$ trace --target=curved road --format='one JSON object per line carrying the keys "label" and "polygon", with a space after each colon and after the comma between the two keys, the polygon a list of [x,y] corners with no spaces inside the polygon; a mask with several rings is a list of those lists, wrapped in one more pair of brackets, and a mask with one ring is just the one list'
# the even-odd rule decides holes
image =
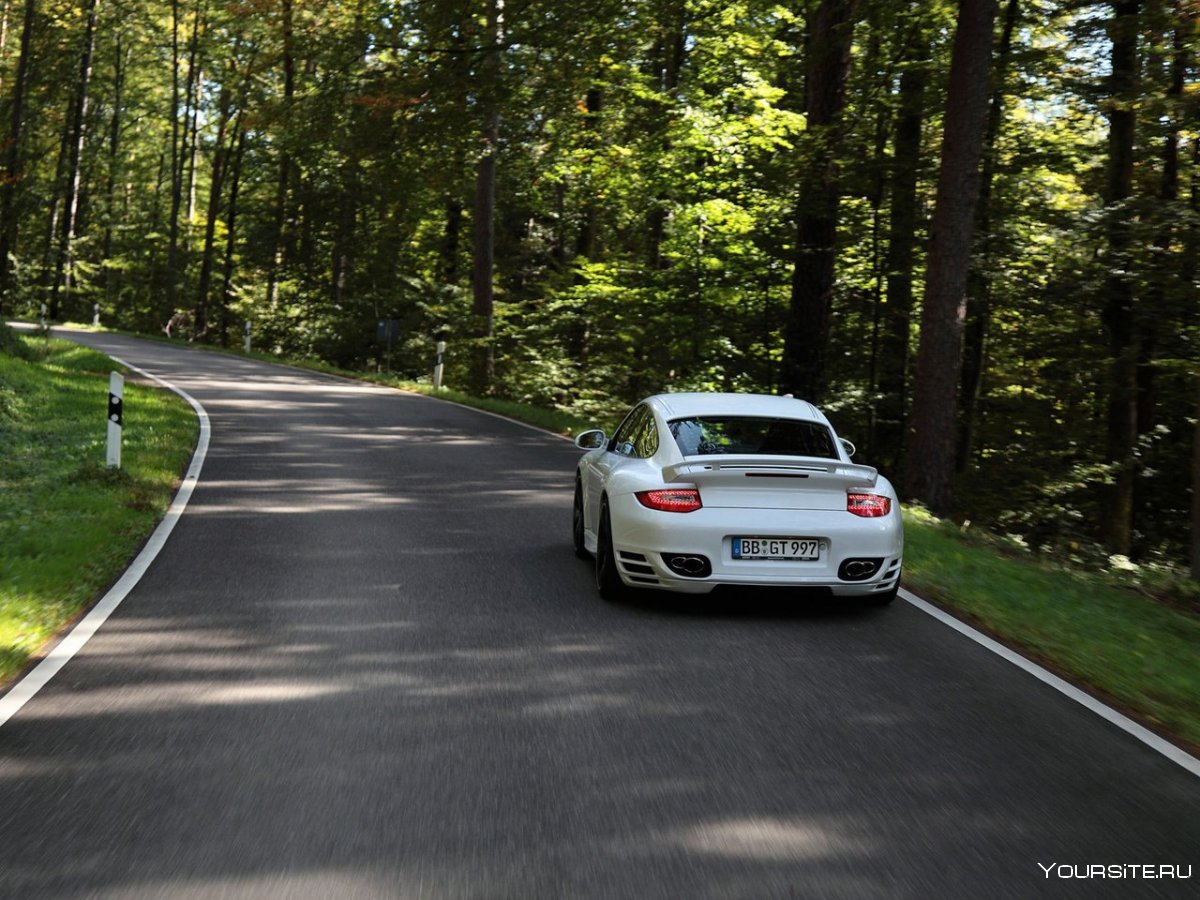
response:
{"label": "curved road", "polygon": [[[568,543],[574,447],[558,438],[442,402],[266,364],[108,335],[73,336],[176,383],[204,404],[212,419],[212,448],[189,507],[147,575],[86,647],[0,731],[0,897],[9,898],[711,898],[1194,897],[1200,877],[1200,779],[904,602],[883,610],[779,602],[761,596],[714,602],[659,599],[628,606],[604,605]],[[1174,865],[1193,878],[1061,878],[1096,865]]]}

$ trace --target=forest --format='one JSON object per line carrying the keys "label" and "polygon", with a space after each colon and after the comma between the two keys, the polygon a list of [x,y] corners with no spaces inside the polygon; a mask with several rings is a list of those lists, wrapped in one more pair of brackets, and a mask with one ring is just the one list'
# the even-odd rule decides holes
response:
{"label": "forest", "polygon": [[1200,3],[1190,0],[335,0],[0,0],[0,322],[11,317],[104,325],[235,347],[248,327],[259,350],[414,378],[432,368],[435,341],[447,341],[447,383],[466,390],[551,407],[607,425],[627,403],[661,389],[790,392],[820,404],[859,453],[935,514],[978,523],[1050,555],[1092,566],[1179,566],[1200,579],[1200,312],[1196,263],[1200,232]]}

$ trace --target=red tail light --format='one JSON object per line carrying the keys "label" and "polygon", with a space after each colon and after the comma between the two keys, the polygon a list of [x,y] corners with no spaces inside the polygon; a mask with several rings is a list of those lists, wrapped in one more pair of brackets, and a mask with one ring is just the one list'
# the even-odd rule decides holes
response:
{"label": "red tail light", "polygon": [[693,489],[675,489],[653,490],[638,492],[634,495],[642,505],[648,508],[660,511],[688,513],[702,508],[699,490]]}
{"label": "red tail light", "polygon": [[848,493],[847,498],[847,511],[858,516],[871,518],[886,516],[891,510],[891,498],[875,494],[865,493]]}

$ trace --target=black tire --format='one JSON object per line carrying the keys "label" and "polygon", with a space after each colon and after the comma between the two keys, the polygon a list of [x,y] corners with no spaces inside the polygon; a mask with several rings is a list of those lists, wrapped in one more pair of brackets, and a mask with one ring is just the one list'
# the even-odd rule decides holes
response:
{"label": "black tire", "polygon": [[574,552],[579,559],[591,560],[592,554],[587,551],[584,538],[584,520],[582,488],[580,480],[576,478],[574,497],[572,532]]}
{"label": "black tire", "polygon": [[619,602],[627,597],[628,589],[622,581],[618,571],[615,551],[613,545],[610,520],[607,504],[602,503],[597,534],[597,550],[595,556],[595,580],[598,591],[603,599],[610,602]]}

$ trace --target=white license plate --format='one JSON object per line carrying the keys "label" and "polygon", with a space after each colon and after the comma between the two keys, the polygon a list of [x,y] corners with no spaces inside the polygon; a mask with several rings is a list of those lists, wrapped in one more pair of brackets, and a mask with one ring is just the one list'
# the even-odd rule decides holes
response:
{"label": "white license plate", "polygon": [[732,542],[732,555],[734,559],[811,561],[820,559],[820,541],[812,538],[799,538],[733,537]]}

